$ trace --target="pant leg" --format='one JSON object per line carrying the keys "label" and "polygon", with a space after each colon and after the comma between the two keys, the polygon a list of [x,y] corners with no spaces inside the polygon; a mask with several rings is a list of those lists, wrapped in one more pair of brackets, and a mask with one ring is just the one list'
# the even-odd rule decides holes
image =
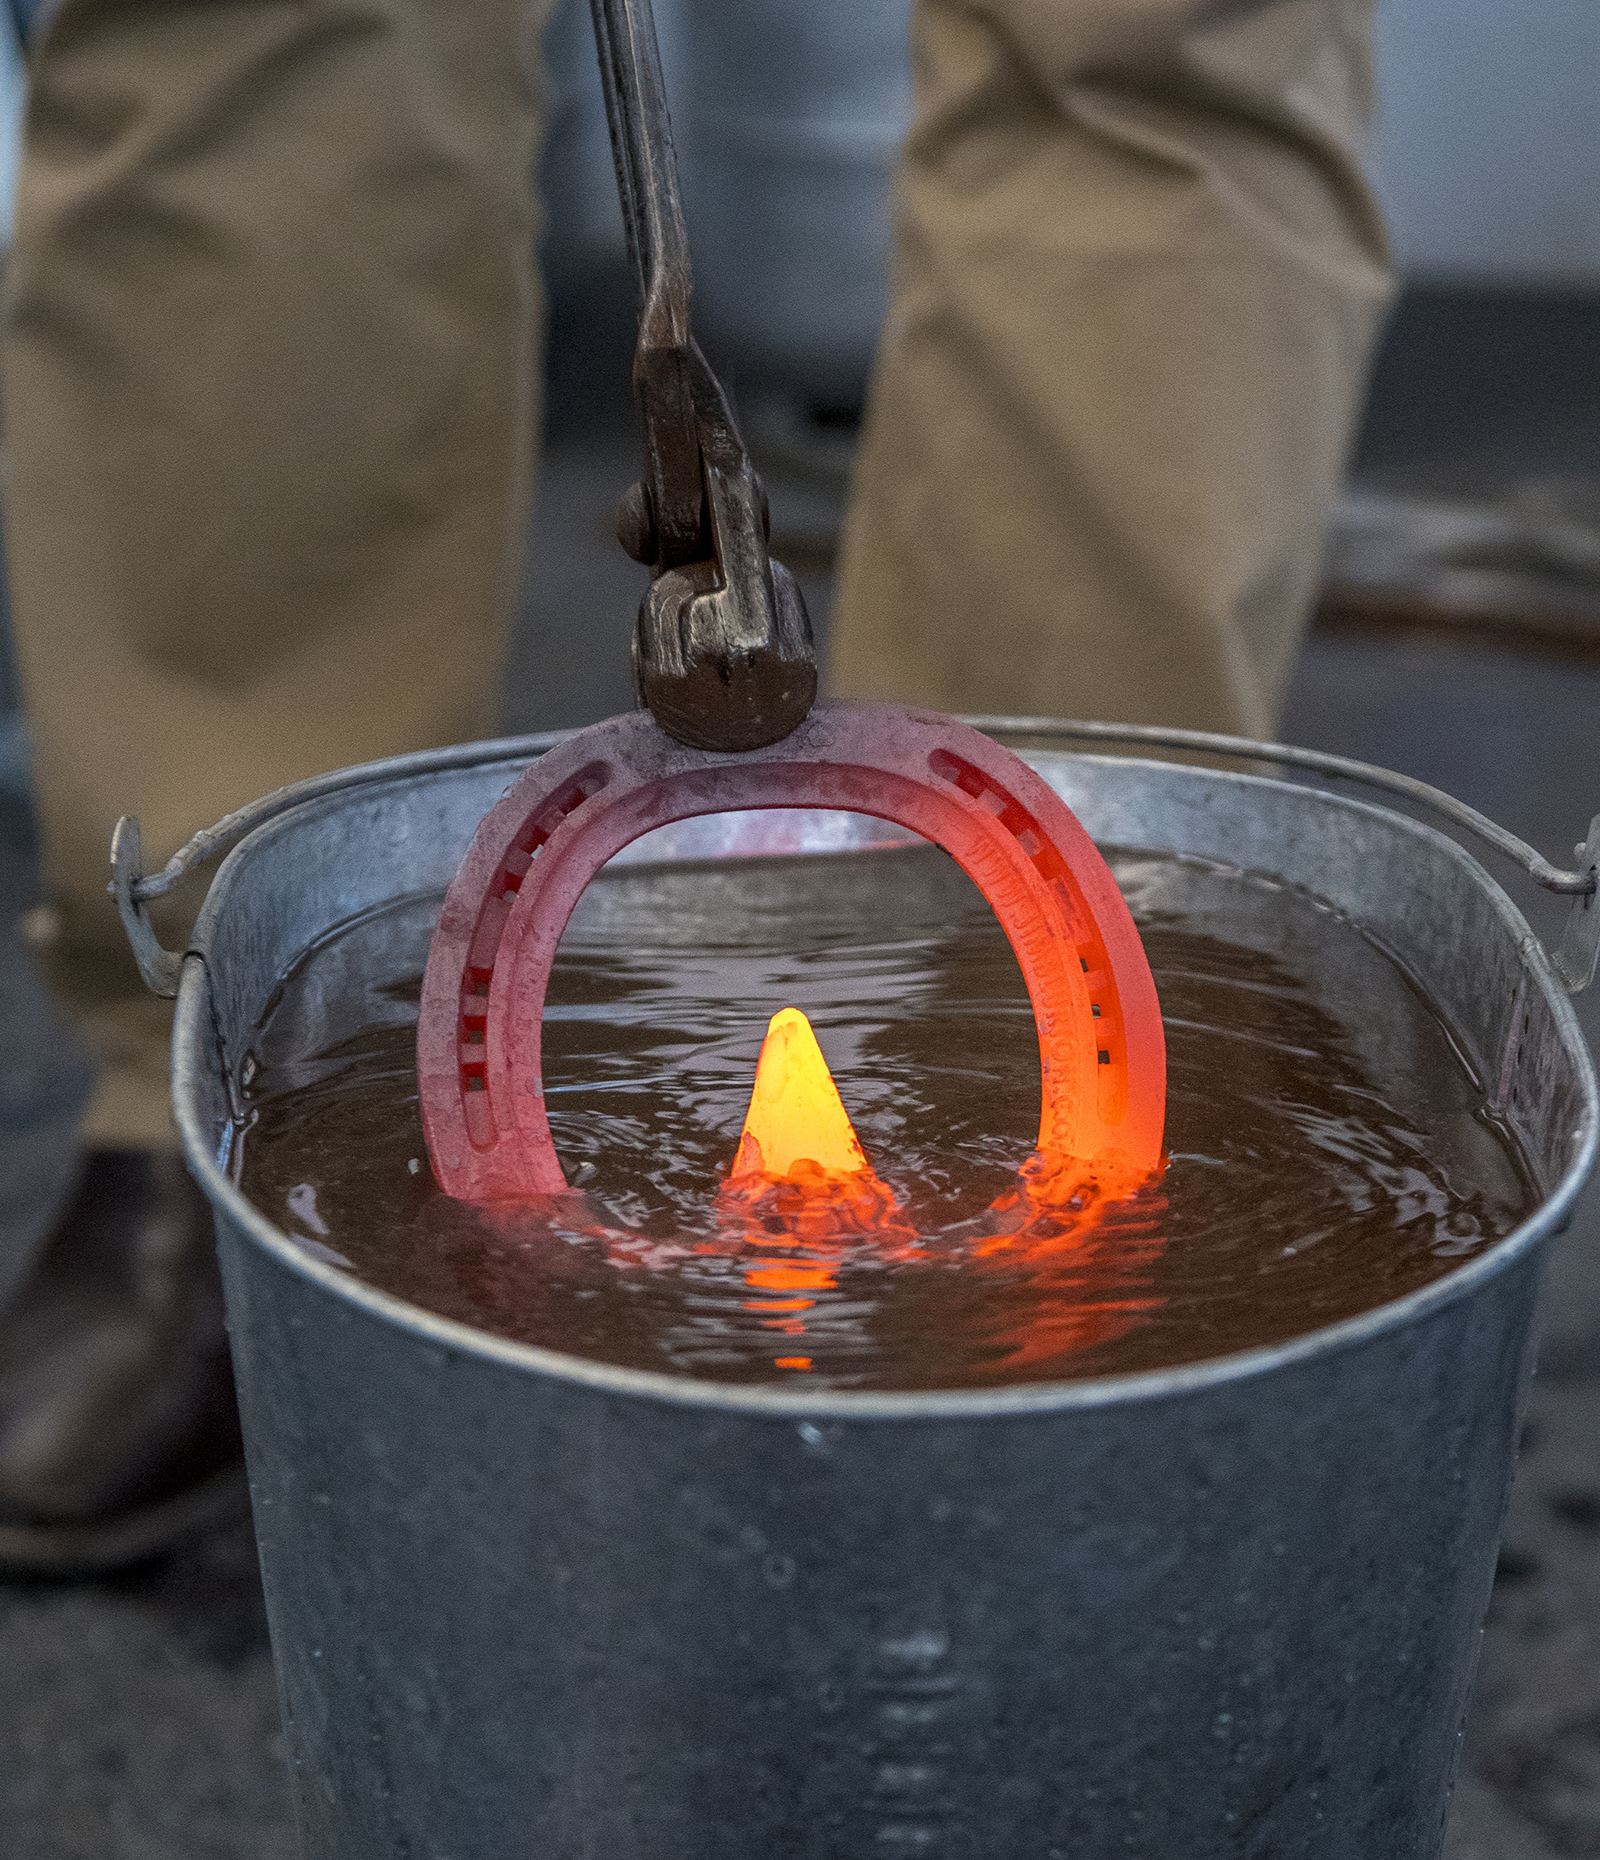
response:
{"label": "pant leg", "polygon": [[1317,576],[1324,520],[1336,491],[1390,281],[1382,223],[1357,160],[1370,102],[1370,0],[918,0],[913,32],[917,111],[897,180],[896,283],[873,386],[841,566],[831,670],[838,692],[966,710],[1154,721],[1271,736]]}
{"label": "pant leg", "polygon": [[163,861],[196,828],[284,782],[366,759],[474,736],[486,728],[531,492],[540,382],[531,172],[537,111],[532,59],[546,6],[531,0],[65,0],[35,48],[15,247],[8,262],[0,352],[6,545],[23,688],[31,727],[48,885],[60,912],[48,973],[105,1061],[84,1137],[102,1145],[167,1144],[166,1010],[141,990],[105,893],[108,832],[121,811],[140,815],[149,862]]}

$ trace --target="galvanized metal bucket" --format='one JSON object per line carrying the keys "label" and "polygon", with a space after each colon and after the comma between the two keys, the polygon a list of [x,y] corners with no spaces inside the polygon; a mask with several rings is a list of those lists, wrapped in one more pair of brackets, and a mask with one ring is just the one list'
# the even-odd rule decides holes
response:
{"label": "galvanized metal bucket", "polygon": [[[118,838],[120,900],[151,979],[178,993],[173,1090],[191,1165],[215,1206],[268,1603],[306,1855],[559,1860],[879,1860],[898,1855],[1054,1860],[1431,1856],[1437,1851],[1508,1484],[1542,1242],[1561,1228],[1597,1147],[1596,1082],[1558,973],[1503,892],[1457,843],[1397,812],[1276,778],[1061,752],[1096,726],[1056,727],[1029,756],[1102,842],[1186,852],[1279,877],[1328,899],[1405,957],[1523,1143],[1545,1197],[1533,1219],[1453,1275],[1381,1309],[1278,1347],[1161,1373],[978,1393],[814,1395],[715,1385],[615,1369],[497,1340],[413,1309],[310,1258],[240,1196],[227,1171],[243,1052],[277,978],[329,928],[398,896],[443,890],[476,823],[541,739],[433,753],[303,784],[203,835],[161,876],[141,878],[134,832]],[[1578,872],[1560,873],[1458,804],[1431,797],[1576,901],[1562,960],[1570,985],[1593,962],[1600,821]],[[233,839],[181,966],[151,940],[139,900]],[[1311,753],[1101,726],[1117,734],[1351,772]],[[715,821],[675,829],[677,852],[716,852]]]}

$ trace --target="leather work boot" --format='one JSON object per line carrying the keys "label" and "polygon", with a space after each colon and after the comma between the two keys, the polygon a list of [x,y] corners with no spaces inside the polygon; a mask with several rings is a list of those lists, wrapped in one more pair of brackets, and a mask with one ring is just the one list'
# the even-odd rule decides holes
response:
{"label": "leather work boot", "polygon": [[0,1573],[68,1574],[110,1570],[147,1558],[247,1509],[248,1499],[209,1207],[177,1157],[131,1150],[88,1154],[76,1192],[42,1251],[32,1278],[0,1320]]}

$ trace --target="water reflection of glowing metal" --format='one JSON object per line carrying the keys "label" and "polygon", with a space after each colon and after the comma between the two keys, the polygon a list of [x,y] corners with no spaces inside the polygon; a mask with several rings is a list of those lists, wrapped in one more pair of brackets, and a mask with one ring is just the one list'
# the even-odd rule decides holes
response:
{"label": "water reflection of glowing metal", "polygon": [[[764,1039],[737,1155],[715,1205],[721,1242],[701,1243],[701,1252],[735,1248],[742,1257],[741,1274],[751,1291],[770,1294],[836,1290],[839,1270],[866,1248],[876,1265],[932,1263],[919,1235],[903,1222],[891,1191],[872,1171],[808,1020],[797,1008],[775,1014]],[[1127,1202],[1152,1176],[1119,1160],[1097,1170],[1074,1158],[1037,1153],[1020,1169],[1016,1188],[999,1197],[966,1248],[970,1261],[1077,1264],[1072,1296],[1043,1296],[1023,1333],[1011,1339],[1014,1361],[1043,1360],[1066,1349],[1109,1340],[1151,1309],[1150,1298],[1112,1294],[1132,1292],[1154,1236],[1153,1222],[1130,1217]],[[816,1299],[768,1296],[744,1303],[768,1327],[790,1338],[805,1334],[804,1311],[816,1309]],[[775,1368],[810,1370],[811,1358],[775,1357]],[[765,1256],[788,1244],[802,1256],[779,1261]]]}

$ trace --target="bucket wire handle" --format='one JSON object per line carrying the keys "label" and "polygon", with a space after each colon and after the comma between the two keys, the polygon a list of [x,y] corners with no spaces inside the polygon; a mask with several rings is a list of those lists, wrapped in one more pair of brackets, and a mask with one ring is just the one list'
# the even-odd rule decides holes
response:
{"label": "bucket wire handle", "polygon": [[1158,726],[979,715],[966,719],[977,728],[1001,738],[1039,735],[1197,751],[1282,765],[1350,780],[1391,793],[1433,811],[1520,866],[1542,889],[1574,897],[1562,938],[1548,958],[1567,993],[1577,995],[1593,982],[1600,959],[1600,813],[1592,817],[1586,839],[1574,847],[1576,870],[1560,869],[1515,835],[1457,798],[1415,778],[1329,753],[1280,744],[1264,744],[1222,734]]}
{"label": "bucket wire handle", "polygon": [[692,748],[731,752],[767,747],[789,735],[808,715],[818,690],[815,651],[803,597],[792,574],[768,555],[769,507],[723,390],[692,336],[689,310],[692,274],[651,0],[590,0],[624,224],[641,306],[633,378],[645,452],[644,474],[623,499],[616,530],[626,552],[653,571],[633,642],[634,679],[640,699],[667,735]]}
{"label": "bucket wire handle", "polygon": [[[1565,932],[1550,961],[1567,992],[1578,994],[1594,980],[1600,943],[1600,813],[1592,820],[1586,840],[1575,848],[1576,870],[1558,868],[1524,841],[1455,797],[1417,779],[1330,753],[1220,734],[1156,726],[1033,717],[972,716],[963,720],[999,739],[1047,738],[1203,752],[1295,768],[1357,782],[1425,807],[1513,862],[1545,890],[1574,899]],[[408,776],[532,761],[575,733],[554,731],[459,745],[378,761],[288,785],[230,814],[194,835],[157,873],[143,872],[138,819],[123,815],[112,837],[112,893],[146,985],[158,996],[175,996],[182,953],[161,947],[143,906],[171,892],[190,872],[274,818],[321,797]]]}

